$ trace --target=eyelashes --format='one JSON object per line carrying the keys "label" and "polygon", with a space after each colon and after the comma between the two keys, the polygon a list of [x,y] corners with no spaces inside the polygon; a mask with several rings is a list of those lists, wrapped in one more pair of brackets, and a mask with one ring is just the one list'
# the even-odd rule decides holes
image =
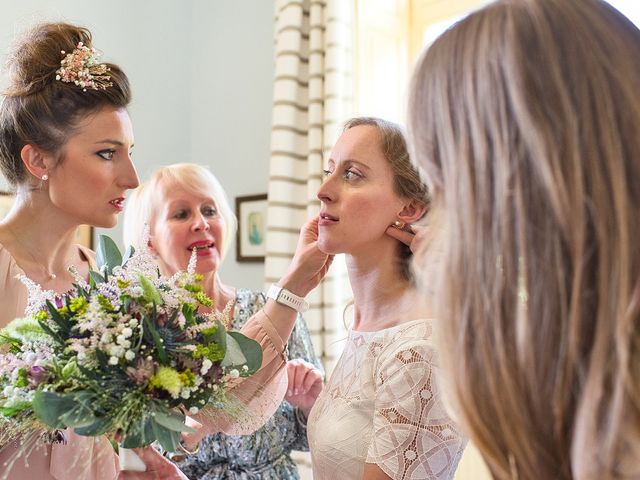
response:
{"label": "eyelashes", "polygon": [[[342,172],[342,177],[346,180],[352,180],[359,179],[363,178],[363,176],[354,170],[350,168],[348,168]],[[333,172],[332,170],[325,169],[323,171],[325,178],[330,176],[334,173]]]}
{"label": "eyelashes", "polygon": [[105,160],[112,160],[114,155],[115,155],[115,150],[113,149],[104,149],[97,152],[95,153],[100,157]]}
{"label": "eyelashes", "polygon": [[[96,152],[96,154],[103,159],[108,161],[112,160],[116,153],[116,149],[110,148],[106,149],[104,149]],[[127,154],[127,155],[130,160],[133,156],[133,153],[130,149]]]}
{"label": "eyelashes", "polygon": [[[184,220],[190,217],[190,210],[181,209],[176,211],[170,217],[179,220]],[[219,213],[215,207],[203,207],[199,212],[206,217],[214,217]]]}

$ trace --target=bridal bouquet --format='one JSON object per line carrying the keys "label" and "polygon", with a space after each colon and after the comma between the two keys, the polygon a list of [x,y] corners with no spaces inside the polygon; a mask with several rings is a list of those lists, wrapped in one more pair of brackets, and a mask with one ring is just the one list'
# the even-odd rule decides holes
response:
{"label": "bridal bouquet", "polygon": [[16,319],[0,332],[0,446],[13,439],[43,430],[48,441],[55,441],[63,428],[73,428],[77,434],[88,436],[107,435],[125,448],[143,447],[157,440],[167,451],[175,451],[181,432],[191,431],[184,423],[186,412],[194,414],[203,409],[222,409],[228,414],[234,407],[233,397],[228,394],[228,384],[238,377],[249,376],[261,366],[262,354],[259,344],[237,332],[226,331],[225,326],[230,306],[221,314],[201,317],[195,313],[200,305],[211,306],[211,300],[204,294],[195,271],[195,255],[187,272],[181,272],[170,278],[160,275],[151,255],[129,249],[123,258],[111,238],[101,237],[97,258],[100,271],[91,271],[89,283],[78,277],[71,293],[59,298],[48,294],[31,282],[31,300],[27,318]]}

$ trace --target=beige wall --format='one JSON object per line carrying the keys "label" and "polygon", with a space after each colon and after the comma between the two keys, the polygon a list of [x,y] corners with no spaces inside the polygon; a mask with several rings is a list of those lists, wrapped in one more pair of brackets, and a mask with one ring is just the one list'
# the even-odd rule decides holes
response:
{"label": "beige wall", "polygon": [[455,480],[491,480],[492,478],[485,463],[476,447],[470,443],[465,450],[455,475]]}

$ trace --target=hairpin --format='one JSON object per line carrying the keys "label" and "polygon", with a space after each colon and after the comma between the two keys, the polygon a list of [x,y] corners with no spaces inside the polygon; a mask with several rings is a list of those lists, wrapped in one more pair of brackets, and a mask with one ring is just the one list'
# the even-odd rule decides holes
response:
{"label": "hairpin", "polygon": [[56,80],[68,83],[73,83],[82,88],[84,92],[88,87],[97,90],[101,89],[103,90],[113,85],[110,81],[111,76],[106,74],[110,69],[104,64],[98,63],[97,58],[100,54],[92,47],[90,48],[79,42],[77,46],[72,52],[67,54],[63,49],[61,53],[66,56],[60,62],[61,66],[56,72]]}

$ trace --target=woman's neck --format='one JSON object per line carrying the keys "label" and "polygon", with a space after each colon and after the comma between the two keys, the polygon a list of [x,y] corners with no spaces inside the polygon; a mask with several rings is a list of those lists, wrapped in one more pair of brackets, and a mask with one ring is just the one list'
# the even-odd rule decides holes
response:
{"label": "woman's neck", "polygon": [[353,329],[361,331],[376,331],[423,317],[425,313],[420,306],[419,297],[414,287],[409,280],[403,277],[398,264],[396,245],[392,244],[386,251],[379,251],[371,255],[347,255],[346,259],[350,282],[354,297],[354,316]]}
{"label": "woman's neck", "polygon": [[64,291],[71,287],[72,276],[66,270],[73,263],[83,275],[86,266],[81,265],[82,259],[74,243],[77,224],[61,215],[51,203],[38,192],[30,192],[18,195],[12,209],[0,225],[0,241],[28,277],[48,288],[59,291]]}
{"label": "woman's neck", "polygon": [[[204,290],[208,297],[214,301],[214,308],[218,311],[222,311],[230,301],[234,301],[236,296],[236,292],[235,288],[229,286],[221,283],[216,271],[213,272],[208,272],[204,274],[203,283]],[[233,314],[233,309],[231,313]]]}

